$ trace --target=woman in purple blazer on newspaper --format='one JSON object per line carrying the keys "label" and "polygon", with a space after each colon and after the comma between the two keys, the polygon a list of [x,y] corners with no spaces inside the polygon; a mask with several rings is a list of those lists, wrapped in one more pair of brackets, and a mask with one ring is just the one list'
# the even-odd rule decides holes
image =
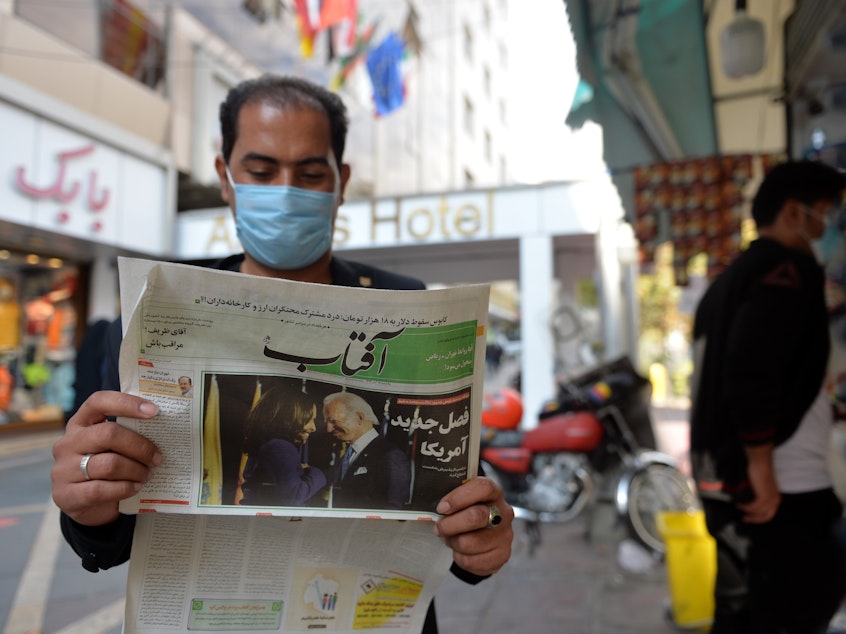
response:
{"label": "woman in purple blazer on newspaper", "polygon": [[277,388],[272,388],[263,394],[248,416],[245,449],[248,456],[243,475],[241,505],[256,506],[302,506],[326,485],[326,478],[322,470],[307,465],[306,445],[309,435],[316,430],[316,405],[308,395],[301,392],[286,393]]}

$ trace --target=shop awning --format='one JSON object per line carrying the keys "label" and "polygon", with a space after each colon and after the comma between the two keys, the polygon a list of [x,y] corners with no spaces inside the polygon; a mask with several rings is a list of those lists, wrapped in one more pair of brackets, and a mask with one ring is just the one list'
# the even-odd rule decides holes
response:
{"label": "shop awning", "polygon": [[577,48],[577,62],[580,76],[593,92],[592,98],[575,101],[566,121],[575,128],[589,118],[603,127],[604,157],[629,215],[633,217],[634,184],[632,174],[636,167],[662,162],[727,155],[784,152],[787,146],[783,83],[784,75],[783,33],[785,20],[794,10],[794,0],[747,0],[747,14],[762,23],[765,37],[765,63],[761,70],[751,75],[731,79],[723,72],[720,36],[725,27],[737,17],[737,0],[564,0]]}
{"label": "shop awning", "polygon": [[716,153],[717,145],[705,36],[705,18],[700,0],[565,0],[577,48],[577,64],[582,81],[591,87],[594,95],[589,101],[583,100],[569,114],[567,122],[575,127],[589,117],[604,126],[606,161],[612,169],[691,156],[704,156]]}

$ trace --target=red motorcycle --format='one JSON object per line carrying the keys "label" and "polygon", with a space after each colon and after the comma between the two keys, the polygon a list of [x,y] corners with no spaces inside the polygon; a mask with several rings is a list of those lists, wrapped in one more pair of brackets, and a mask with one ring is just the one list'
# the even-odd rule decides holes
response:
{"label": "red motorcycle", "polygon": [[690,480],[678,470],[672,457],[656,450],[649,407],[651,388],[649,381],[637,373],[627,358],[622,358],[574,379],[560,383],[557,397],[545,404],[537,427],[526,431],[517,430],[523,411],[519,393],[509,388],[502,388],[486,396],[482,419],[481,461],[485,474],[501,486],[516,515],[527,520],[533,547],[539,539],[539,523],[570,521],[595,501],[612,501],[633,538],[658,557],[664,553],[664,543],[656,524],[656,513],[666,510],[684,510],[697,508],[697,499]]}

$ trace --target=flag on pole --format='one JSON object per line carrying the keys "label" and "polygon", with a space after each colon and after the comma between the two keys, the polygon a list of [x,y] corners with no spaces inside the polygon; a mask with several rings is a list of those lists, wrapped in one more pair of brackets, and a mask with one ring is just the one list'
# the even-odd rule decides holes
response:
{"label": "flag on pole", "polygon": [[203,480],[201,504],[221,505],[222,475],[222,458],[220,436],[220,398],[217,380],[213,374],[207,400],[203,428]]}
{"label": "flag on pole", "polygon": [[354,49],[347,55],[340,55],[340,65],[339,69],[330,82],[330,90],[337,91],[342,87],[352,73],[366,57],[370,49],[370,44],[379,21],[375,21],[362,30],[360,35],[356,34]]}
{"label": "flag on pole", "polygon": [[[237,485],[234,500],[234,505],[239,505],[243,497],[243,493],[242,486],[244,482],[244,478],[243,474],[247,462],[248,456],[247,452],[242,452],[239,465]],[[257,380],[253,399],[251,405],[251,410],[255,407],[261,397],[262,391],[261,381]]]}
{"label": "flag on pole", "polygon": [[324,0],[320,12],[318,30],[322,30],[337,25],[342,22],[348,20],[355,23],[357,16],[357,0]]}
{"label": "flag on pole", "polygon": [[356,40],[357,14],[357,0],[324,0],[321,11],[319,29],[329,29],[329,41],[330,61],[336,57],[344,57],[350,55],[355,48]]}
{"label": "flag on pole", "polygon": [[405,93],[400,68],[404,47],[401,38],[395,33],[391,31],[377,47],[370,51],[366,62],[372,84],[377,115],[383,116],[395,110],[403,105],[405,98]]}
{"label": "flag on pole", "polygon": [[298,24],[300,39],[301,54],[306,58],[311,58],[313,53],[314,40],[316,35],[319,30],[321,7],[322,3],[321,0],[295,0],[295,8]]}

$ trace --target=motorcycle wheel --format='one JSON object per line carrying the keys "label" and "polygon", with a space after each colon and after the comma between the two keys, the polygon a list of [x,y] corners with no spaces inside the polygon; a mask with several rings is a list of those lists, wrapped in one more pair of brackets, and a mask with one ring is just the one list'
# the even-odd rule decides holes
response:
{"label": "motorcycle wheel", "polygon": [[674,467],[668,465],[655,463],[647,466],[633,476],[630,485],[627,511],[629,526],[634,537],[646,547],[658,555],[663,556],[665,549],[664,541],[658,529],[656,515],[663,511],[687,511],[698,508],[697,498],[689,479]]}

